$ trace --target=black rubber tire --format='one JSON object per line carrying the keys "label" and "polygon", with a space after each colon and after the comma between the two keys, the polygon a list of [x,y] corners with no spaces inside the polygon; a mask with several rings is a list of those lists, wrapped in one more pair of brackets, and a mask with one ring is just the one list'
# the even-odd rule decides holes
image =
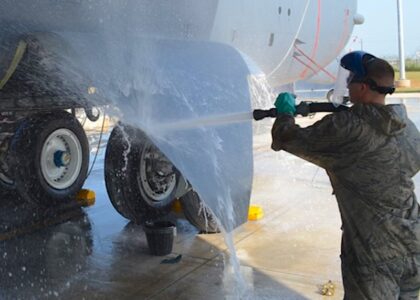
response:
{"label": "black rubber tire", "polygon": [[[149,221],[154,221],[163,217],[170,213],[172,204],[175,199],[176,188],[174,188],[170,194],[160,201],[154,201],[146,193],[143,186],[139,180],[139,176],[142,151],[145,151],[146,147],[153,145],[149,138],[139,129],[126,125],[119,124],[113,130],[109,138],[105,156],[105,179],[106,187],[110,201],[116,210],[124,217],[138,224],[143,224]],[[175,187],[178,185],[180,177],[179,172],[173,168],[176,182]]]}
{"label": "black rubber tire", "polygon": [[7,205],[11,203],[15,204],[19,204],[23,201],[19,195],[16,190],[15,186],[15,182],[9,178],[8,179],[7,181],[2,180],[0,176],[0,206],[3,205]]}
{"label": "black rubber tire", "polygon": [[[16,193],[15,188],[15,183],[13,179],[7,176],[11,174],[1,173],[4,170],[0,170],[0,199],[4,198],[3,197],[3,196],[7,196],[11,194],[15,194]],[[0,154],[7,162],[7,156],[8,150],[3,150],[4,152]],[[9,144],[6,148],[9,148],[10,145],[10,140],[4,141]]]}
{"label": "black rubber tire", "polygon": [[0,186],[0,200],[3,204],[5,200],[6,201],[12,201],[12,203],[20,203],[19,199],[20,199],[19,195],[17,194],[16,190],[12,189],[7,189],[1,187],[3,186]]}
{"label": "black rubber tire", "polygon": [[14,193],[15,191],[15,186],[13,181],[13,183],[9,183],[4,181],[1,179],[0,180],[0,199],[3,199],[3,197],[9,196],[9,195]]}
{"label": "black rubber tire", "polygon": [[180,199],[184,214],[186,219],[202,233],[208,234],[213,233],[219,233],[220,231],[214,216],[208,211],[203,209],[201,201],[198,194],[195,191],[191,190],[183,196]]}
{"label": "black rubber tire", "polygon": [[[15,189],[24,201],[29,201],[46,207],[50,207],[60,204],[68,203],[73,201],[85,182],[89,165],[89,144],[83,128],[76,118],[67,112],[63,111],[53,111],[55,112],[41,113],[30,116],[22,121],[17,130],[12,140],[9,155],[14,171],[13,176],[15,183]],[[75,135],[80,143],[82,152],[82,160],[81,169],[73,184],[67,188],[57,189],[48,184],[43,175],[41,169],[40,157],[44,143],[50,134],[59,129],[66,129],[72,131]]]}
{"label": "black rubber tire", "polygon": [[[17,193],[15,185],[15,181],[5,181],[0,178],[0,201],[11,201],[14,203],[20,203],[21,201],[21,197],[19,197],[18,193]],[[9,178],[8,178],[8,179],[12,180]]]}

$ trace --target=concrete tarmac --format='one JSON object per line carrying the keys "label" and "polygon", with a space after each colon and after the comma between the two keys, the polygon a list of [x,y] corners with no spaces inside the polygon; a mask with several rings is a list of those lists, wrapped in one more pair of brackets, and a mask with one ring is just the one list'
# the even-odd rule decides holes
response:
{"label": "concrete tarmac", "polygon": [[[95,206],[83,210],[82,214],[66,222],[0,242],[0,299],[238,299],[240,294],[236,289],[235,276],[229,275],[229,268],[225,268],[229,255],[222,234],[201,235],[185,220],[178,220],[173,252],[167,257],[150,256],[142,227],[130,223],[115,211],[108,199],[103,181],[103,163],[100,159],[84,187],[96,190],[97,202]],[[245,295],[249,299],[343,299],[339,258],[341,233],[340,228],[341,222],[336,202],[327,176],[324,170],[284,152],[274,152],[270,150],[271,139],[270,134],[271,121],[256,123],[254,142],[254,182],[251,202],[264,208],[265,216],[260,220],[246,223],[234,232],[234,241],[242,275],[247,287]],[[409,115],[420,129],[420,97],[405,100],[393,98],[388,101],[395,103],[404,101],[408,107]],[[320,292],[322,285],[331,280],[335,286],[334,296],[323,296]],[[314,118],[299,118],[299,123],[304,127],[323,117],[318,113]],[[174,258],[181,254],[183,258],[176,264],[161,264],[163,258]],[[418,174],[414,179],[418,194],[420,183],[420,178]]]}

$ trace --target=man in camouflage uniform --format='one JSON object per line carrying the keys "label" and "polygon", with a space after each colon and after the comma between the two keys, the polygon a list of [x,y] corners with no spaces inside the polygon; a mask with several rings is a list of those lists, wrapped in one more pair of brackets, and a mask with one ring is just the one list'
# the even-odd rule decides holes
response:
{"label": "man in camouflage uniform", "polygon": [[408,118],[404,105],[385,105],[385,94],[393,92],[394,72],[391,66],[385,61],[363,52],[357,51],[348,54],[341,59],[341,66],[350,71],[347,86],[349,90],[350,100],[354,104],[349,110],[328,115],[313,125],[305,128],[297,126],[293,117],[287,114],[279,114],[272,128],[272,149],[276,151],[284,150],[326,169],[336,196],[342,220],[342,243],[341,254],[343,283],[345,292],[345,299],[418,299],[420,284],[420,239],[419,206],[415,196],[412,178],[420,169],[420,136],[417,128]]}

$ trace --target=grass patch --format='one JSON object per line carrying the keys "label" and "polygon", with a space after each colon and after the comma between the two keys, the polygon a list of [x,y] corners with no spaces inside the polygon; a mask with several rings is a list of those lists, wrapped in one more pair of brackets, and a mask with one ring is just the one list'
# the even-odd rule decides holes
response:
{"label": "grass patch", "polygon": [[[410,80],[411,80],[411,87],[407,88],[397,88],[396,92],[399,93],[420,93],[420,71],[407,71],[406,74],[406,78]],[[395,77],[398,81],[399,76],[399,72],[396,72]]]}

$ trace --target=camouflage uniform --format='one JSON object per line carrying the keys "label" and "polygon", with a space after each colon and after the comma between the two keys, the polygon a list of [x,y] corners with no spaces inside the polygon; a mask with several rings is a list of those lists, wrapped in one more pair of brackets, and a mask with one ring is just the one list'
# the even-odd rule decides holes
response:
{"label": "camouflage uniform", "polygon": [[306,128],[295,125],[294,118],[288,115],[282,115],[275,121],[272,131],[273,142],[272,149],[276,151],[284,150],[326,169],[336,196],[342,220],[342,248],[341,252],[343,282],[345,290],[345,299],[417,299],[420,286],[420,239],[419,206],[415,196],[412,178],[420,169],[420,134],[416,127],[407,117],[404,105],[371,105],[355,104],[350,110],[328,115],[313,125]]}

